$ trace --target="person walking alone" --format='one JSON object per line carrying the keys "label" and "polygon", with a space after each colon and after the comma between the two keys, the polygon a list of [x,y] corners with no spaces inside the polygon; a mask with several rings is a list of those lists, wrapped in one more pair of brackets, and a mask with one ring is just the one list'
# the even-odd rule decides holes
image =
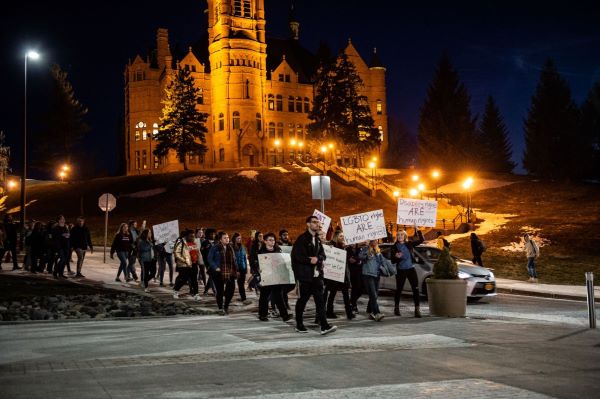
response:
{"label": "person walking alone", "polygon": [[84,277],[81,272],[83,264],[87,249],[89,248],[91,253],[93,254],[93,247],[90,232],[88,228],[85,224],[85,220],[83,216],[77,218],[77,224],[72,228],[71,233],[71,239],[72,247],[76,253],[77,259],[77,272],[75,277]]}
{"label": "person walking alone", "polygon": [[537,274],[535,261],[537,257],[539,257],[540,252],[538,246],[528,233],[523,234],[524,246],[528,262],[527,263],[527,268],[529,277],[528,282],[534,283],[538,282],[537,278]]}
{"label": "person walking alone", "polygon": [[475,233],[471,233],[470,236],[471,249],[473,255],[472,262],[481,266],[483,266],[482,258],[481,257],[486,248],[483,242]]}
{"label": "person walking alone", "polygon": [[407,232],[404,230],[397,231],[397,238],[395,243],[391,249],[391,262],[396,265],[397,274],[396,275],[396,282],[395,303],[394,314],[400,317],[400,310],[399,305],[403,288],[407,278],[411,287],[413,297],[414,309],[414,317],[421,318],[420,305],[419,286],[417,274],[412,261],[413,255],[413,249],[424,241],[423,233],[415,227],[415,235],[413,240],[409,241]]}

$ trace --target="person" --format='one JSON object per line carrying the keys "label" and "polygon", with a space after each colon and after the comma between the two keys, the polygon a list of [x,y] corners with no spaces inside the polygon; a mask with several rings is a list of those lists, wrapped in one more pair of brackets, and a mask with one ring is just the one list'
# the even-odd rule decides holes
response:
{"label": "person", "polygon": [[292,246],[293,244],[289,237],[289,233],[287,229],[283,229],[279,231],[279,239],[276,244],[280,247],[285,246]]}
{"label": "person", "polygon": [[67,265],[69,260],[68,258],[70,250],[70,233],[63,215],[59,215],[57,219],[58,223],[52,230],[52,237],[55,250],[58,255],[56,265],[53,274],[54,278],[67,278],[64,274],[64,270]]}
{"label": "person", "polygon": [[197,279],[198,273],[198,262],[201,255],[200,251],[195,242],[195,235],[193,230],[184,230],[179,238],[175,243],[173,252],[175,259],[176,269],[178,273],[173,290],[173,298],[178,300],[180,290],[184,284],[188,283],[190,295],[197,301],[201,299],[198,293],[198,283]]}
{"label": "person", "polygon": [[[128,223],[128,227],[130,235],[131,241],[131,247],[128,262],[128,266],[129,272],[135,281],[138,281],[135,265],[137,258],[138,260],[137,249],[137,243],[139,236],[139,232],[137,228],[137,221],[131,219]],[[140,276],[142,277],[142,281],[144,276],[143,266],[140,261],[140,263],[142,270],[140,270]]]}
{"label": "person", "polygon": [[415,232],[413,240],[409,241],[407,232],[403,230],[398,231],[396,241],[391,250],[391,262],[396,265],[396,285],[394,315],[400,316],[400,312],[399,305],[403,288],[407,279],[411,287],[413,297],[414,309],[414,315],[417,319],[421,317],[420,306],[419,284],[417,274],[413,264],[413,248],[423,243],[424,239],[422,232],[415,227]]}
{"label": "person", "polygon": [[350,300],[353,314],[355,315],[359,313],[357,305],[357,301],[363,294],[362,261],[359,257],[359,253],[360,249],[357,243],[346,248],[347,254],[347,264],[350,274],[351,295]]}
{"label": "person", "polygon": [[36,221],[33,226],[32,234],[29,236],[30,254],[30,272],[35,273],[42,272],[44,264],[43,265],[44,245],[44,226],[42,222]]}
{"label": "person", "polygon": [[[22,269],[18,266],[17,257],[17,227],[13,220],[11,215],[7,214],[3,217],[4,237],[4,252],[10,252],[11,260],[12,260],[13,266],[12,270],[17,270]],[[1,260],[0,258],[0,266],[4,258],[4,253]]]}
{"label": "person", "polygon": [[346,251],[346,265],[344,282],[340,282],[332,280],[325,280],[325,287],[324,300],[326,303],[326,318],[338,318],[334,311],[334,302],[337,291],[341,291],[344,303],[347,319],[352,320],[355,316],[352,310],[349,295],[350,277],[350,273],[348,269],[348,263],[351,253],[346,250],[343,231],[339,230],[334,233],[332,240],[332,243],[335,248],[342,249]]}
{"label": "person", "polygon": [[245,304],[249,304],[250,302],[246,297],[245,288],[245,284],[248,267],[247,252],[245,247],[243,243],[242,237],[240,233],[236,232],[233,236],[233,247],[235,252],[236,262],[238,270],[238,274],[237,281],[238,289],[240,296],[240,300]]}
{"label": "person", "polygon": [[120,276],[122,272],[126,282],[132,281],[131,280],[129,273],[128,263],[131,250],[131,238],[127,223],[121,223],[118,230],[113,239],[110,251],[110,258],[114,260],[114,254],[116,253],[120,263],[115,281],[120,283]]}
{"label": "person", "polygon": [[[293,243],[289,237],[289,233],[287,229],[282,229],[279,233],[279,239],[277,243],[278,247],[287,247],[290,251]],[[286,309],[290,310],[289,301],[289,293],[295,289],[295,284],[287,284],[282,286],[282,294],[284,302]]]}
{"label": "person", "polygon": [[483,266],[482,258],[481,257],[486,248],[482,240],[475,233],[471,233],[470,238],[471,248],[473,256],[472,262],[481,266]]}
{"label": "person", "polygon": [[43,242],[44,250],[43,263],[40,267],[43,269],[45,265],[47,273],[53,273],[54,268],[56,261],[56,253],[54,247],[52,235],[52,231],[56,224],[55,220],[50,220],[46,225],[44,232],[44,244]]}
{"label": "person", "polygon": [[259,288],[260,276],[258,264],[258,253],[264,243],[264,238],[262,232],[258,231],[255,231],[250,249],[249,258],[250,270],[252,274],[252,277],[248,285],[249,290],[255,289],[258,290]]}
{"label": "person", "polygon": [[169,242],[162,243],[156,246],[157,255],[157,259],[159,267],[159,286],[164,288],[164,276],[167,265],[169,269],[169,286],[173,288],[173,258],[172,254],[174,243],[173,241],[167,241]]}
{"label": "person", "polygon": [[23,268],[26,272],[31,270],[31,243],[30,238],[33,231],[33,222],[28,220],[25,224],[23,233],[24,239],[24,251]]}
{"label": "person", "polygon": [[[283,300],[283,292],[284,284],[275,284],[277,285],[262,286],[260,290],[259,301],[259,320],[264,321],[269,321],[268,316],[269,298],[276,309],[280,312],[278,314],[285,323],[293,317],[289,315]],[[264,235],[264,245],[259,250],[257,255],[282,252],[281,248],[276,243],[276,239],[275,234],[270,232]],[[261,272],[259,264],[258,272]]]}
{"label": "person", "polygon": [[76,277],[84,277],[81,272],[83,263],[88,247],[93,255],[93,247],[90,232],[88,228],[85,224],[85,220],[83,216],[77,217],[77,223],[71,231],[71,235],[72,247],[76,253],[77,259],[77,268]]}
{"label": "person", "polygon": [[144,229],[139,237],[137,245],[137,254],[141,264],[144,265],[142,269],[144,273],[142,277],[143,285],[145,292],[149,292],[148,283],[153,278],[156,273],[156,252],[154,248],[154,243],[150,229]]}
{"label": "person", "polygon": [[196,229],[195,234],[195,240],[197,247],[201,249],[201,253],[202,261],[199,265],[199,275],[198,282],[202,281],[204,287],[206,287],[207,281],[206,272],[206,268],[204,260],[208,256],[208,252],[202,250],[202,245],[205,239],[204,228],[200,228]]}
{"label": "person", "polygon": [[324,288],[323,281],[322,261],[326,259],[322,243],[317,234],[320,229],[320,222],[316,216],[312,215],[306,218],[307,231],[300,235],[294,244],[291,252],[292,266],[295,278],[299,285],[300,295],[296,303],[295,313],[296,319],[296,331],[300,333],[307,333],[308,331],[304,325],[303,320],[303,315],[306,304],[312,295],[316,308],[316,316],[320,323],[321,331],[321,336],[337,330],[337,326],[328,324],[325,313],[325,306],[323,292]]}
{"label": "person", "polygon": [[210,250],[207,261],[210,271],[210,275],[213,279],[216,289],[217,304],[221,315],[229,315],[229,305],[234,294],[237,275],[236,255],[233,248],[230,244],[229,236],[226,232],[220,231],[216,238],[217,244],[213,245]]}
{"label": "person", "polygon": [[524,242],[524,246],[527,259],[527,268],[529,277],[528,282],[533,283],[537,283],[537,273],[536,269],[535,260],[540,255],[539,247],[527,232],[523,236]]}
{"label": "person", "polygon": [[363,261],[362,271],[364,287],[369,295],[369,300],[367,308],[367,312],[370,318],[378,322],[384,318],[384,314],[380,312],[378,301],[378,294],[380,279],[380,266],[382,265],[383,259],[377,240],[368,241],[368,246],[364,246],[360,251],[359,256]]}
{"label": "person", "polygon": [[[216,230],[212,228],[207,228],[204,232],[205,234],[203,242],[202,240],[201,253],[203,259],[208,260],[208,255],[212,246],[214,245]],[[212,276],[208,273],[207,281],[203,281],[204,285],[204,296],[209,295],[208,291],[209,287],[212,290],[214,296],[216,293],[216,288]],[[208,272],[208,262],[206,262],[207,270]]]}

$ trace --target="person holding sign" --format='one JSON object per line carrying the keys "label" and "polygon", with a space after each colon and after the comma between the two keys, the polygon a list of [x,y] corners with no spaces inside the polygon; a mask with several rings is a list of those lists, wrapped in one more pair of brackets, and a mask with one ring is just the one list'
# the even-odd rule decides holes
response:
{"label": "person holding sign", "polygon": [[343,298],[347,319],[352,320],[355,316],[352,310],[350,302],[349,293],[350,280],[348,264],[348,260],[352,254],[352,248],[349,252],[346,248],[344,240],[344,235],[341,230],[337,230],[334,234],[332,241],[334,247],[340,249],[346,250],[346,264],[344,282],[340,282],[332,280],[325,280],[325,289],[324,300],[326,303],[326,318],[338,318],[334,312],[334,302],[337,291],[341,291]]}
{"label": "person holding sign", "polygon": [[424,240],[423,234],[415,227],[415,234],[412,241],[408,241],[408,233],[404,230],[398,231],[396,241],[394,245],[391,249],[391,262],[396,265],[397,272],[396,277],[396,287],[394,315],[400,316],[399,304],[402,291],[407,278],[412,290],[414,306],[414,313],[417,318],[421,318],[420,307],[419,287],[417,274],[412,261],[413,248],[421,244]]}
{"label": "person holding sign", "polygon": [[[264,321],[268,321],[268,313],[269,297],[279,311],[279,314],[285,323],[293,317],[289,315],[283,300],[283,290],[282,292],[283,284],[263,286],[260,288],[259,301],[259,320]],[[257,254],[276,253],[281,253],[282,250],[276,243],[275,233],[268,233],[263,236],[264,241],[264,245],[258,250]],[[260,266],[257,272],[260,273]]]}
{"label": "person holding sign", "polygon": [[307,333],[308,331],[303,323],[303,314],[306,304],[312,295],[315,302],[317,315],[321,328],[321,336],[337,330],[336,326],[329,325],[326,318],[325,311],[322,263],[325,258],[323,246],[317,234],[320,229],[320,222],[316,216],[311,215],[306,220],[307,229],[303,234],[299,236],[293,246],[291,254],[292,262],[292,266],[295,278],[299,283],[300,296],[296,303],[296,331],[300,333]]}

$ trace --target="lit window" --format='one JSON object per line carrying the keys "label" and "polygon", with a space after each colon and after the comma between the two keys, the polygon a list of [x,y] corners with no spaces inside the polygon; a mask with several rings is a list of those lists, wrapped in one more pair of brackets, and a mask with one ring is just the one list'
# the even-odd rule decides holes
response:
{"label": "lit window", "polygon": [[275,123],[273,122],[269,122],[268,127],[268,137],[272,139],[275,138]]}
{"label": "lit window", "polygon": [[154,169],[159,169],[160,165],[160,158],[158,156],[154,155],[153,157]]}
{"label": "lit window", "polygon": [[296,127],[296,135],[299,139],[303,137],[303,133],[302,126],[301,124],[297,124]]}
{"label": "lit window", "polygon": [[278,111],[282,111],[283,109],[283,99],[281,95],[277,95],[276,98],[276,110]]}
{"label": "lit window", "polygon": [[144,129],[142,132],[142,140],[145,140],[143,141],[147,140],[148,136],[147,135],[147,131]]}
{"label": "lit window", "polygon": [[144,150],[142,152],[142,167],[144,170],[147,169],[147,152],[148,151]]}
{"label": "lit window", "polygon": [[309,113],[310,111],[310,103],[309,98],[305,97],[304,100],[304,111],[305,113]]}
{"label": "lit window", "polygon": [[279,139],[283,139],[283,123],[279,122],[278,124],[277,122],[277,136]]}
{"label": "lit window", "polygon": [[288,99],[288,112],[294,112],[294,98],[293,96],[289,96]]}
{"label": "lit window", "polygon": [[383,133],[383,128],[382,126],[378,126],[379,136],[379,140],[382,141],[383,141],[384,131]]}
{"label": "lit window", "polygon": [[154,123],[153,126],[153,138],[156,139],[157,134],[158,136],[159,131],[159,127],[158,123]]}
{"label": "lit window", "polygon": [[225,129],[224,122],[224,115],[225,114],[221,113],[219,115],[219,121],[218,119],[219,127],[219,131],[223,131]]}
{"label": "lit window", "polygon": [[302,98],[300,97],[296,97],[296,112],[302,112]]}
{"label": "lit window", "polygon": [[271,94],[269,94],[268,97],[268,109],[270,110],[274,110],[275,106],[274,101],[274,96]]}
{"label": "lit window", "polygon": [[381,115],[382,113],[382,104],[381,100],[377,100],[376,107],[376,111],[377,115]]}
{"label": "lit window", "polygon": [[137,130],[135,132],[135,141],[140,141],[140,132],[141,131]]}
{"label": "lit window", "polygon": [[198,91],[197,104],[203,104],[203,89],[201,88],[200,87]]}
{"label": "lit window", "polygon": [[233,129],[235,130],[240,129],[240,114],[238,111],[234,111],[233,114],[233,121],[232,119]]}

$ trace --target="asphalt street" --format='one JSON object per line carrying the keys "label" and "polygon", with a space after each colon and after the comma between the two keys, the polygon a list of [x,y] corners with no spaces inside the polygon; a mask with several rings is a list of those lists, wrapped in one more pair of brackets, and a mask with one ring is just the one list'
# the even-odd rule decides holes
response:
{"label": "asphalt street", "polygon": [[[260,323],[254,315],[241,311],[228,317],[214,316],[11,324],[0,327],[0,398],[215,398],[229,397],[306,398],[310,397],[371,398],[600,398],[600,333],[586,328],[585,302],[500,295],[486,303],[470,304],[466,319],[409,318],[409,298],[403,298],[404,317],[389,316],[380,323],[370,321],[361,313],[356,321],[336,320],[339,330],[329,336],[319,336],[317,326],[309,323],[315,315],[310,308],[306,317],[309,334],[294,333],[293,325],[276,320]],[[392,298],[384,295],[385,310]]]}

